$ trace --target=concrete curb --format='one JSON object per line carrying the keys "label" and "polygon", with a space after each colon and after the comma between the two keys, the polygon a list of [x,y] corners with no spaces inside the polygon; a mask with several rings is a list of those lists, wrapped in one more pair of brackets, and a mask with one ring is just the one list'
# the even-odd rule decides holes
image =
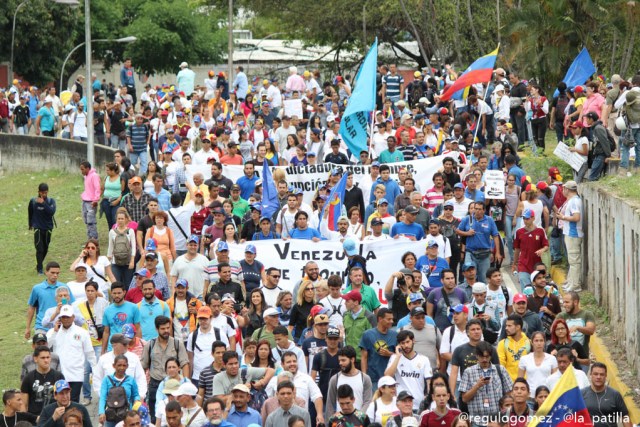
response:
{"label": "concrete curb", "polygon": [[[623,382],[619,375],[619,370],[617,365],[602,340],[598,337],[597,332],[591,337],[590,344],[590,350],[598,361],[606,364],[608,371],[608,382],[610,386],[620,392],[624,399],[632,421],[634,425],[640,424],[640,409],[633,399],[632,395],[633,391]],[[560,285],[566,280],[566,273],[564,269],[559,267],[551,267],[551,275],[554,282],[558,284],[560,288],[560,292],[564,293],[561,289]]]}

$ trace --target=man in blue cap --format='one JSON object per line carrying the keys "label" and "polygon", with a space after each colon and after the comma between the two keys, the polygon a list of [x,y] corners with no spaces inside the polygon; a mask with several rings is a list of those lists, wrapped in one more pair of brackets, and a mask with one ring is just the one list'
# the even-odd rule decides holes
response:
{"label": "man in blue cap", "polygon": [[468,301],[472,301],[473,294],[471,289],[476,281],[476,272],[477,274],[475,263],[469,262],[465,263],[461,266],[461,273],[464,280],[457,285],[458,289],[460,289],[464,292],[466,296]]}
{"label": "man in blue cap", "polygon": [[204,282],[203,273],[209,264],[209,260],[199,252],[200,244],[200,238],[196,235],[192,233],[187,240],[187,252],[183,255],[179,256],[173,263],[170,274],[172,289],[175,287],[176,282],[180,279],[186,279],[190,285],[191,292],[201,296],[204,290]]}
{"label": "man in blue cap", "polygon": [[83,427],[92,427],[91,418],[88,411],[83,405],[71,401],[71,388],[69,384],[66,380],[57,380],[53,388],[55,402],[44,407],[40,415],[40,425],[50,427],[63,427],[66,425],[63,420],[64,414],[72,408],[81,412],[82,416]]}

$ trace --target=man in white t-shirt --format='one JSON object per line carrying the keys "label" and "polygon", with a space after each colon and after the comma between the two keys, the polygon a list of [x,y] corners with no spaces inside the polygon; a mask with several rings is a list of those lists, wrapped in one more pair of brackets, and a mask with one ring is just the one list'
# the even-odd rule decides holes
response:
{"label": "man in white t-shirt", "polygon": [[[406,391],[413,396],[424,396],[426,393],[426,384],[432,375],[432,369],[428,358],[424,355],[418,354],[414,349],[415,340],[414,335],[411,331],[403,330],[398,333],[397,340],[396,353],[390,358],[386,369],[383,375],[394,377],[397,382],[398,386],[397,392]],[[414,411],[419,411],[420,399],[414,399]]]}
{"label": "man in white t-shirt", "polygon": [[278,285],[281,277],[281,271],[275,267],[271,267],[266,270],[266,281],[260,288],[263,293],[265,300],[266,304],[270,307],[275,307],[279,293],[283,291],[284,289]]}
{"label": "man in white t-shirt", "polygon": [[468,308],[461,303],[450,309],[453,313],[453,325],[447,328],[443,331],[440,349],[440,358],[449,363],[447,367],[447,374],[451,375],[451,361],[453,353],[458,346],[465,344],[469,341],[466,331],[466,327],[468,316]]}
{"label": "man in white t-shirt", "polygon": [[194,205],[190,204],[182,206],[183,200],[179,194],[174,193],[171,197],[171,207],[168,212],[168,219],[167,226],[172,230],[174,239],[175,249],[178,256],[185,254],[187,251],[187,240],[189,239],[191,227],[191,217],[194,211]]}
{"label": "man in white t-shirt", "polygon": [[199,243],[199,237],[195,235],[191,235],[188,239],[186,244],[187,252],[183,255],[179,256],[174,262],[171,269],[171,288],[173,290],[178,279],[186,279],[195,295],[202,295],[204,288],[204,282],[208,277],[205,271],[209,261],[204,255],[198,253]]}
{"label": "man in white t-shirt", "polygon": [[498,313],[501,324],[513,311],[513,298],[515,294],[503,284],[502,275],[499,269],[491,268],[486,272],[486,277],[488,288],[487,290],[486,303],[494,306]]}
{"label": "man in white t-shirt", "polygon": [[329,295],[328,295],[317,303],[330,310],[328,314],[329,316],[329,323],[333,326],[343,329],[343,316],[347,310],[345,301],[342,297],[341,290],[343,284],[340,276],[336,275],[329,276],[327,281],[329,289]]}
{"label": "man in white t-shirt", "polygon": [[[545,384],[550,389],[548,390],[553,391],[553,389],[568,367],[571,366],[575,360],[575,357],[570,348],[563,348],[557,351],[556,358],[558,370],[547,378]],[[579,387],[581,389],[591,386],[586,374],[582,370],[574,369],[574,373]]]}
{"label": "man in white t-shirt", "polygon": [[197,386],[201,371],[213,363],[212,347],[213,342],[218,340],[224,342],[228,345],[228,338],[217,328],[213,328],[211,324],[212,310],[207,306],[203,306],[198,309],[197,316],[199,327],[188,335],[186,348],[190,364],[193,368],[192,377],[191,381]]}
{"label": "man in white t-shirt", "polygon": [[351,346],[345,346],[338,351],[338,362],[341,370],[329,380],[328,391],[326,399],[325,416],[327,419],[339,410],[337,391],[339,386],[346,384],[350,385],[354,392],[355,401],[354,406],[365,412],[372,402],[373,394],[373,389],[372,382],[369,376],[356,368],[356,350]]}
{"label": "man in white t-shirt", "polygon": [[283,207],[281,211],[277,214],[276,221],[276,232],[280,234],[284,238],[288,238],[291,232],[295,227],[295,217],[299,210],[297,206],[298,206],[297,196],[294,194],[289,194],[287,198],[287,205]]}
{"label": "man in white t-shirt", "polygon": [[429,242],[435,240],[438,244],[438,256],[445,259],[449,264],[451,256],[451,248],[450,241],[441,234],[440,229],[440,225],[437,219],[430,219],[428,227],[428,233],[425,239]]}
{"label": "man in white t-shirt", "polygon": [[373,218],[371,221],[371,234],[367,235],[362,241],[366,242],[390,239],[389,235],[382,233],[383,226],[384,222],[381,218]]}
{"label": "man in white t-shirt", "polygon": [[207,297],[207,302],[212,314],[211,321],[211,326],[220,330],[221,333],[225,338],[221,341],[229,343],[228,349],[235,350],[236,344],[236,330],[238,326],[236,320],[226,315],[221,312],[222,302],[222,297],[216,294],[212,294]]}

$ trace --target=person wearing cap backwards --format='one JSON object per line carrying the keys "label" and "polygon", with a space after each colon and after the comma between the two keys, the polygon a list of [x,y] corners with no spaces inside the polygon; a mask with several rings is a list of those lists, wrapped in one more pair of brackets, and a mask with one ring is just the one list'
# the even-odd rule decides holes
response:
{"label": "person wearing cap backwards", "polygon": [[72,305],[63,305],[60,311],[59,319],[56,322],[55,327],[47,332],[47,338],[52,350],[60,355],[61,370],[66,380],[70,383],[72,391],[72,400],[77,403],[80,398],[80,394],[84,377],[85,365],[85,360],[93,368],[96,364],[96,357],[91,343],[91,339],[88,331],[74,324],[74,311]]}
{"label": "person wearing cap backwards", "polygon": [[548,250],[549,246],[545,230],[535,225],[535,214],[533,210],[529,209],[525,209],[522,215],[524,223],[524,227],[517,230],[515,236],[513,244],[514,248],[514,254],[512,264],[512,270],[518,274],[520,285],[522,291],[527,285],[531,285],[530,275],[535,269],[535,264],[541,261],[541,256]]}
{"label": "person wearing cap backwards", "polygon": [[71,396],[72,388],[68,381],[62,379],[55,382],[53,389],[54,400],[56,401],[45,406],[40,414],[38,425],[41,427],[65,427],[64,415],[71,410],[79,411],[82,415],[82,427],[92,427],[91,417],[85,406],[71,400]]}

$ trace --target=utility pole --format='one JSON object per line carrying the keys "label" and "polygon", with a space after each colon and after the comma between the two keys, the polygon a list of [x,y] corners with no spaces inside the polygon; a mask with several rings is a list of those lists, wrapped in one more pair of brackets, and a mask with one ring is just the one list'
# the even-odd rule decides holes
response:
{"label": "utility pole", "polygon": [[84,88],[86,104],[85,108],[86,116],[87,138],[87,159],[93,167],[96,167],[95,162],[94,129],[93,91],[91,77],[92,53],[90,6],[90,0],[85,0],[85,45],[86,67],[85,84]]}
{"label": "utility pole", "polygon": [[229,0],[228,15],[228,81],[231,82],[233,81],[233,52],[234,48],[233,39],[233,0]]}

